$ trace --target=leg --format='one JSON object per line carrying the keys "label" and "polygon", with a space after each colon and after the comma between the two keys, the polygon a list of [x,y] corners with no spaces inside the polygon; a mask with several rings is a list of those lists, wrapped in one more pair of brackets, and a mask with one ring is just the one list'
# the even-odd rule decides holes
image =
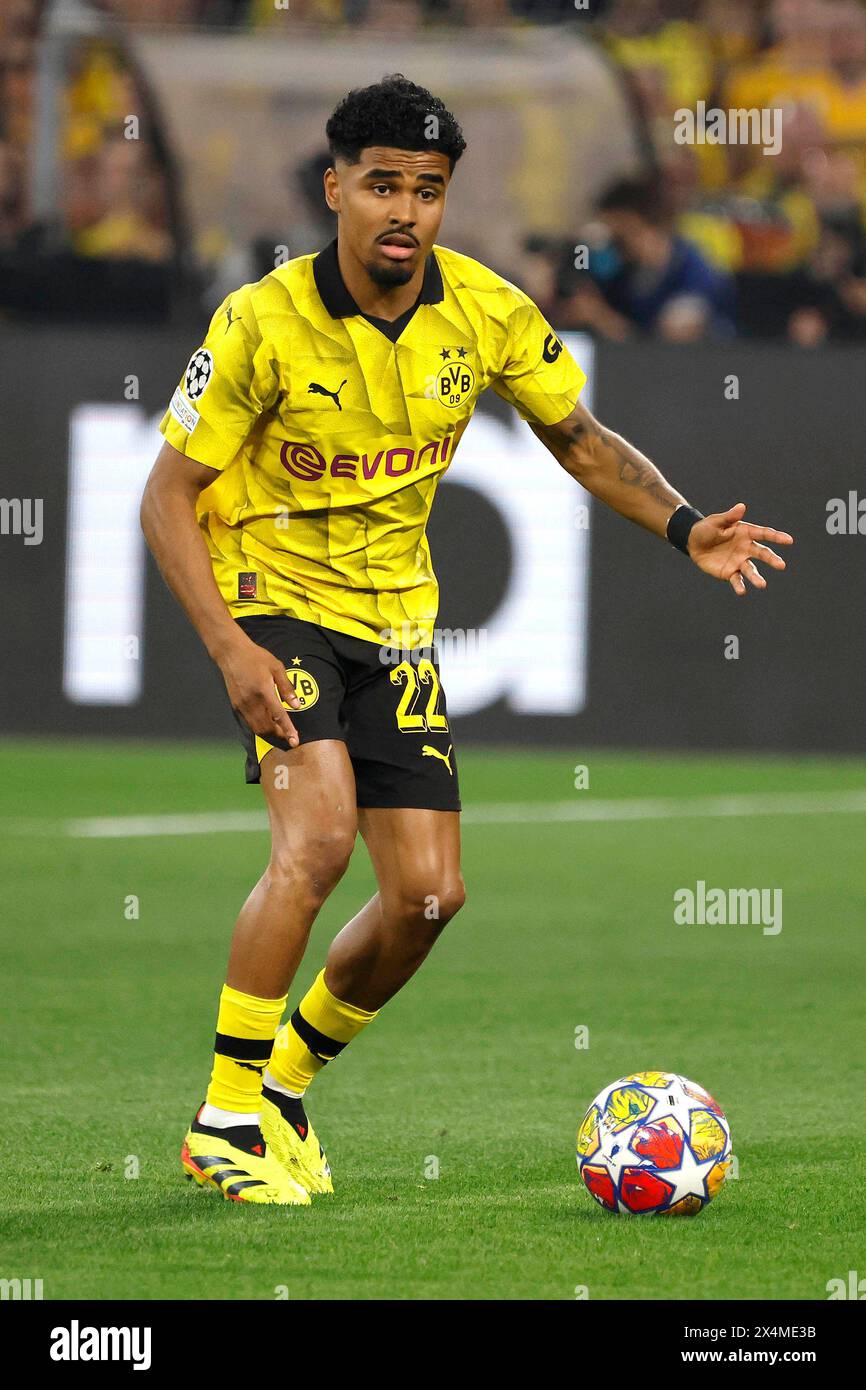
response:
{"label": "leg", "polygon": [[297,714],[302,743],[295,749],[268,745],[236,714],[247,755],[247,780],[261,780],[268,809],[272,839],[269,866],[240,911],[232,941],[227,978],[220,997],[212,1074],[206,1101],[191,1124],[182,1155],[186,1170],[199,1182],[208,1182],[240,1200],[309,1203],[309,1187],[283,1166],[264,1130],[263,1081],[287,1000],[287,991],[302,958],[314,918],[347,867],[357,832],[355,777],[343,737],[339,711],[346,683],[327,634],[313,625],[286,618],[256,619],[249,635],[280,658],[296,688],[304,691],[305,705]]}
{"label": "leg", "polygon": [[[331,1190],[328,1164],[309,1126],[303,1099],[312,1080],[351,1043],[418,968],[445,924],[463,903],[464,892],[459,863],[459,797],[457,773],[437,669],[430,658],[397,669],[383,664],[379,648],[349,637],[332,637],[344,665],[348,692],[343,707],[347,725],[349,753],[363,809],[358,818],[376,873],[380,891],[333,942],[324,968],[276,1037],[262,1095],[262,1123],[267,1139],[283,1162],[300,1174],[311,1190]],[[423,715],[414,740],[406,740],[406,692],[417,700],[424,686]]]}
{"label": "leg", "polygon": [[[353,849],[357,826],[354,777],[345,745],[337,740],[322,740],[298,747],[289,754],[273,748],[261,761],[261,779],[269,813],[272,841],[270,863],[240,912],[232,940],[227,977],[229,987],[272,1000],[286,994],[305,951],[311,927],[324,901],[343,876]],[[280,768],[288,768],[288,777],[280,773]]]}
{"label": "leg", "polygon": [[359,825],[370,854],[380,891],[336,937],[328,954],[324,981],[336,997],[364,1010],[377,1010],[407,982],[423,962],[446,923],[456,914],[466,898],[460,867],[459,812],[453,811],[369,808],[359,811]]}
{"label": "leg", "polygon": [[[324,738],[288,752],[272,749],[261,760],[261,777],[273,835],[270,865],[243,907],[233,937],[227,981],[220,998],[212,1077],[205,1105],[200,1109],[185,1142],[183,1165],[197,1181],[212,1183],[233,1196],[239,1171],[245,1200],[310,1200],[303,1184],[293,1183],[265,1149],[259,1126],[263,1079],[286,1002],[287,991],[305,949],[311,926],[323,902],[346,870],[356,834],[355,781],[344,743]],[[214,1159],[211,1173],[204,1173],[196,1158]],[[246,1180],[252,1166],[260,1176]]]}
{"label": "leg", "polygon": [[380,891],[338,935],[330,947],[325,968],[290,1019],[278,1033],[264,1082],[262,1117],[264,1133],[283,1163],[312,1191],[332,1191],[329,1166],[309,1124],[302,1098],[315,1075],[371,1022],[379,1008],[397,992],[422,964],[442,929],[465,900],[459,864],[459,812],[370,808],[359,811],[359,821],[377,876]]}

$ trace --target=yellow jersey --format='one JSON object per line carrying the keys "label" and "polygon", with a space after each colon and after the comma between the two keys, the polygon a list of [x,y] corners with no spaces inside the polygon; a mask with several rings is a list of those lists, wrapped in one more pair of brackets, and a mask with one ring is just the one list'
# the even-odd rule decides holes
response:
{"label": "yellow jersey", "polygon": [[298,257],[229,295],[216,311],[203,344],[192,356],[159,427],[167,440],[184,455],[221,473],[198,497],[197,513],[222,595],[232,615],[286,614],[377,643],[413,649],[432,643],[439,594],[425,533],[435,491],[457,448],[480,393],[490,386],[531,423],[552,424],[569,415],[585,382],[584,374],[526,293],[472,258],[438,245],[428,254],[418,301],[393,324],[365,315],[353,300],[339,270],[336,239],[322,252]]}

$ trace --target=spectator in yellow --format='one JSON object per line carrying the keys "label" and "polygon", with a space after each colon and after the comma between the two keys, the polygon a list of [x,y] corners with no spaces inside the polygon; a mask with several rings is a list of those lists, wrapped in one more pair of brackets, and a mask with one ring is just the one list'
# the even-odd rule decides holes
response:
{"label": "spectator in yellow", "polygon": [[89,257],[135,259],[160,262],[171,258],[172,240],[158,224],[146,202],[152,191],[153,172],[146,152],[138,140],[128,140],[119,134],[109,140],[100,153],[101,168],[100,173],[102,215],[96,223],[78,234],[75,249],[81,254]]}

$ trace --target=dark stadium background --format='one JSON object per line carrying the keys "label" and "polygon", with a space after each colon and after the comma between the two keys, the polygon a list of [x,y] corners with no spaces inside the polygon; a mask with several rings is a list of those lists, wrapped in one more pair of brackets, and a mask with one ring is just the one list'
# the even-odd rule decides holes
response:
{"label": "dark stadium background", "polygon": [[[866,14],[858,4],[601,4],[582,12],[570,4],[293,2],[289,13],[258,3],[47,4],[16,0],[4,11],[0,160],[0,333],[4,495],[44,498],[44,543],[4,534],[0,558],[5,648],[14,654],[16,679],[3,684],[0,717],[7,730],[217,736],[227,731],[219,681],[150,564],[138,625],[140,676],[131,695],[82,694],[62,678],[70,639],[70,434],[74,410],[103,403],[158,418],[215,305],[230,286],[264,273],[277,255],[318,249],[334,232],[321,198],[322,121],[359,62],[378,74],[383,34],[390,38],[386,67],[418,54],[461,109],[470,145],[452,189],[443,239],[493,265],[533,295],[559,330],[588,330],[596,340],[590,387],[600,417],[635,441],[705,511],[747,500],[751,516],[796,532],[802,549],[786,580],[738,605],[600,507],[592,508],[584,695],[561,714],[518,702],[523,741],[853,751],[866,747],[857,701],[838,698],[864,682],[864,648],[850,632],[863,537],[827,534],[828,504],[857,488],[862,367],[866,345],[866,96]],[[618,178],[656,179],[673,227],[733,291],[735,321],[711,322],[684,345],[673,332],[635,323],[625,338],[583,303],[587,274],[572,270],[570,249],[598,235],[594,203]],[[507,525],[492,488],[483,495],[461,476],[461,457],[443,483],[429,530],[442,585],[441,628],[476,631],[498,612],[509,589],[521,530]],[[676,145],[670,113],[685,101],[746,101],[756,92],[783,111],[785,138],[776,158],[742,146]],[[515,708],[504,693],[459,719],[462,739],[508,742]],[[480,406],[525,436],[527,487],[551,471],[525,427],[489,393]],[[538,665],[564,644],[561,620],[536,635],[515,657]],[[466,88],[460,63],[475,65],[487,95]],[[738,660],[720,657],[729,632],[741,637]],[[109,601],[112,575],[81,602]],[[115,474],[133,469],[118,443]],[[510,92],[513,76],[545,78]],[[725,393],[731,373],[738,379],[737,400]],[[124,137],[135,112],[137,140]]]}

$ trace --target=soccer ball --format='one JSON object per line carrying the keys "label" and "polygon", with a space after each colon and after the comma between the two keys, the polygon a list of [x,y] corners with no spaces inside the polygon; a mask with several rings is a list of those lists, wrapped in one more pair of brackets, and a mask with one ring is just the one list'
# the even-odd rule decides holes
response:
{"label": "soccer ball", "polygon": [[678,1074],[649,1070],[621,1078],[603,1089],[589,1107],[577,1134],[576,1159],[582,1179],[595,1200],[608,1211],[621,1214],[696,1214],[718,1193],[732,1161],[730,1127],[718,1103],[702,1087]]}

